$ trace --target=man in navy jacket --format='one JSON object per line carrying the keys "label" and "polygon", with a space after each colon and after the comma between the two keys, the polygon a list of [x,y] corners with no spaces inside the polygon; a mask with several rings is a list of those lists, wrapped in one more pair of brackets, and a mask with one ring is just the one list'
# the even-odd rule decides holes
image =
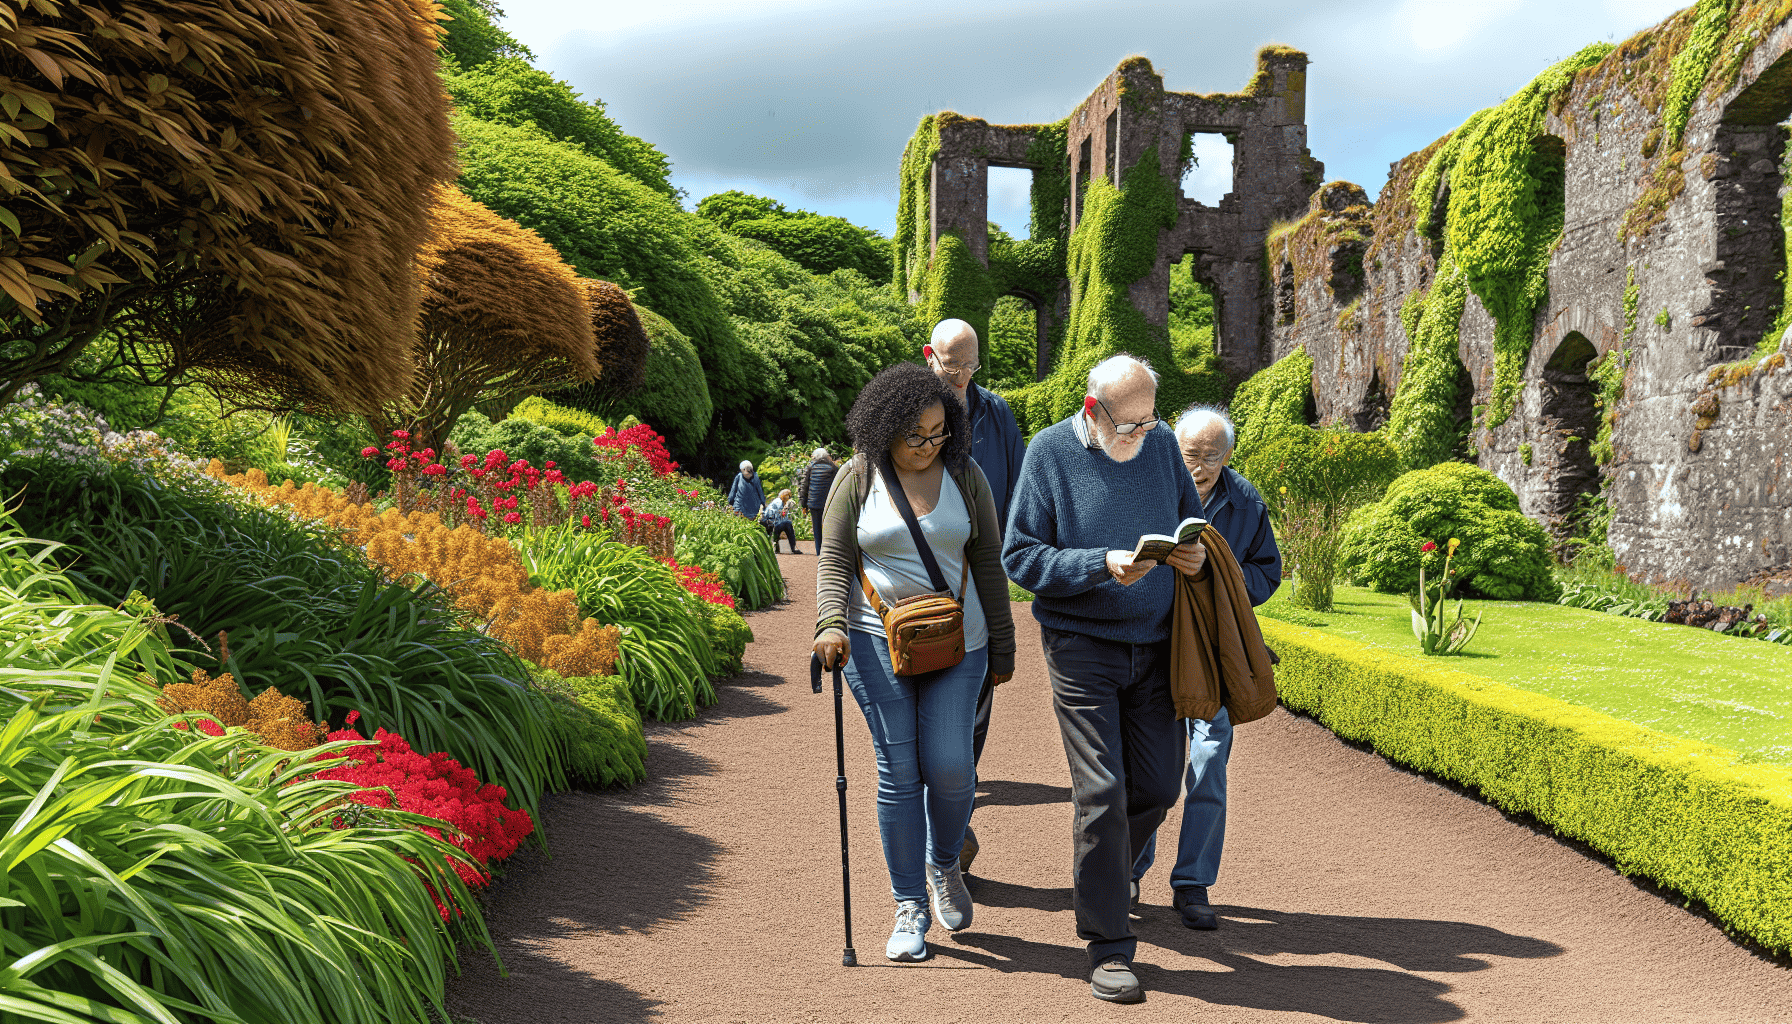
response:
{"label": "man in navy jacket", "polygon": [[[1182,459],[1199,492],[1208,521],[1221,534],[1241,567],[1252,606],[1262,605],[1275,591],[1281,582],[1281,559],[1263,498],[1251,483],[1229,466],[1235,443],[1235,427],[1219,409],[1198,404],[1183,412],[1175,428]],[[1187,928],[1206,930],[1218,928],[1218,917],[1209,904],[1208,887],[1216,883],[1223,845],[1226,815],[1226,773],[1234,730],[1223,707],[1211,722],[1188,718],[1189,758],[1184,781],[1186,796],[1175,865],[1170,877],[1174,904]],[[1155,835],[1134,863],[1134,891],[1155,857]]]}
{"label": "man in navy jacket", "polygon": [[[973,382],[971,377],[980,367],[978,337],[972,325],[960,319],[946,319],[937,324],[923,353],[928,365],[966,407],[972,430],[972,457],[983,471],[994,497],[1000,526],[1005,532],[1011,502],[1026,449],[1015,416],[1003,398]],[[978,703],[974,728],[973,761],[979,760],[987,737],[993,704],[994,677],[986,676]],[[974,833],[968,829],[960,860],[961,871],[968,871],[979,849]]]}

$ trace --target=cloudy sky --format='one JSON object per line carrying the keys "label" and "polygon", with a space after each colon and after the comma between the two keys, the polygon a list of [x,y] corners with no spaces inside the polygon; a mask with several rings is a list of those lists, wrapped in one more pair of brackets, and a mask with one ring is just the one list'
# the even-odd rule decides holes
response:
{"label": "cloudy sky", "polygon": [[[1596,40],[1618,41],[1686,5],[1669,0],[1203,0],[1091,3],[987,0],[845,3],[828,0],[625,0],[502,0],[508,30],[535,51],[539,65],[604,103],[623,128],[654,143],[673,160],[675,183],[696,199],[731,187],[776,198],[790,206],[838,215],[890,234],[894,226],[899,154],[921,116],[945,108],[1007,124],[1061,119],[1127,55],[1144,54],[1175,91],[1237,90],[1248,80],[1256,47],[1274,40],[1309,52],[1308,144],[1331,178],[1352,179],[1376,195],[1392,162],[1450,130],[1478,108],[1497,103],[1551,63]],[[1017,235],[1026,231],[1025,171],[992,173],[990,217]],[[1222,139],[1202,137],[1201,164],[1184,186],[1189,195],[1213,202],[1230,184],[1229,151]]]}

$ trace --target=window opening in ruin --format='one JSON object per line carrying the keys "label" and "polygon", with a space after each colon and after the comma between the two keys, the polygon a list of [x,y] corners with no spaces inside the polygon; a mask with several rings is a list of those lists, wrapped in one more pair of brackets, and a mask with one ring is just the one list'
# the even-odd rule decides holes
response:
{"label": "window opening in ruin", "polygon": [[1276,305],[1279,324],[1290,325],[1295,321],[1297,309],[1296,298],[1296,285],[1294,268],[1290,260],[1284,259],[1278,267],[1275,278],[1276,294]]}
{"label": "window opening in ruin", "polygon": [[1234,145],[1226,135],[1218,133],[1193,132],[1191,159],[1182,176],[1181,189],[1183,197],[1210,206],[1218,206],[1223,197],[1233,191],[1234,171]]}
{"label": "window opening in ruin", "polygon": [[1092,170],[1092,147],[1093,137],[1089,136],[1084,138],[1080,144],[1073,200],[1075,207],[1073,222],[1080,219],[1083,198]]}
{"label": "window opening in ruin", "polygon": [[1118,184],[1120,179],[1118,128],[1118,109],[1109,113],[1105,120],[1104,145],[1102,160],[1104,171],[1111,183]]}
{"label": "window opening in ruin", "polygon": [[1000,167],[991,165],[988,169],[987,182],[987,218],[1007,232],[1013,239],[1028,239],[1031,211],[1031,192],[1033,172],[1026,168]]}
{"label": "window opening in ruin", "polygon": [[1595,494],[1599,488],[1598,467],[1589,447],[1599,428],[1595,385],[1588,376],[1588,364],[1597,357],[1596,348],[1579,332],[1569,332],[1550,357],[1539,378],[1539,414],[1532,437],[1530,469],[1532,479],[1541,481],[1543,492],[1540,510],[1553,533],[1565,537],[1573,511],[1583,494]]}
{"label": "window opening in ruin", "polygon": [[1788,302],[1785,180],[1789,120],[1792,116],[1792,55],[1783,55],[1729,103],[1713,137],[1705,175],[1715,188],[1716,257],[1705,277],[1711,288],[1707,307],[1691,311],[1702,330],[1695,332],[1694,342],[1704,341],[1704,356],[1713,363],[1771,353],[1792,317]]}

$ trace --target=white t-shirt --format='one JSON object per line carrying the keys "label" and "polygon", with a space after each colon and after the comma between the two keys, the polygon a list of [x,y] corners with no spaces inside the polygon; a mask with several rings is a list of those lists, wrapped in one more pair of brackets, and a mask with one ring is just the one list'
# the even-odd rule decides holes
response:
{"label": "white t-shirt", "polygon": [[[906,522],[894,504],[880,472],[873,472],[870,490],[858,520],[857,533],[865,574],[887,607],[907,597],[935,592],[925,565],[917,553]],[[965,651],[979,650],[988,644],[987,626],[973,576],[967,577],[962,594],[958,593],[970,528],[970,514],[957,483],[943,473],[939,498],[933,510],[917,519],[946,583],[964,607]],[[850,589],[849,627],[883,636],[885,626],[867,601],[856,578]]]}

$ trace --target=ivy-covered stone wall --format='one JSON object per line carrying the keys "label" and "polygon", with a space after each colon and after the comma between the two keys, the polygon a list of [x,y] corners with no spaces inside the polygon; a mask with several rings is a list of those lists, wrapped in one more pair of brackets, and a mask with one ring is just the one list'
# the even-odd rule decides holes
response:
{"label": "ivy-covered stone wall", "polygon": [[1343,183],[1326,186],[1302,219],[1273,231],[1265,247],[1266,318],[1274,357],[1302,349],[1313,361],[1314,408],[1323,420],[1365,428],[1383,425],[1410,465],[1469,457],[1513,485],[1527,514],[1560,529],[1582,496],[1603,496],[1613,513],[1609,536],[1620,563],[1637,575],[1716,587],[1792,561],[1792,383],[1782,339],[1788,323],[1782,163],[1792,105],[1792,0],[1702,0],[1614,47],[1596,43],[1543,72],[1531,84],[1420,152],[1394,163],[1376,202],[1362,209]]}

